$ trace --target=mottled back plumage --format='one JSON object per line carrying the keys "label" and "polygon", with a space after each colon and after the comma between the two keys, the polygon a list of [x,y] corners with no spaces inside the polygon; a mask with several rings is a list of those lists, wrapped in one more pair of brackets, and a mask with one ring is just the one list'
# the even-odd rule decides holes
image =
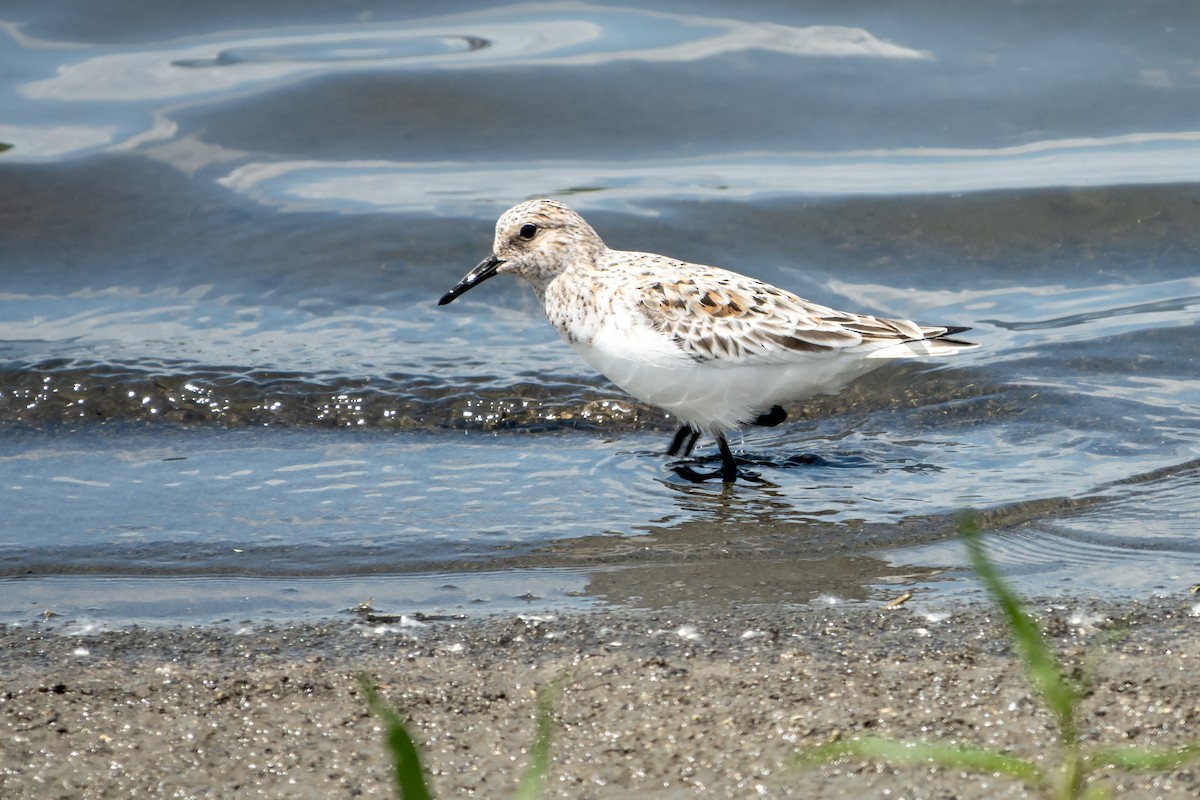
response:
{"label": "mottled back plumage", "polygon": [[912,322],[842,312],[813,303],[763,282],[723,270],[676,262],[678,274],[687,276],[673,281],[655,280],[640,285],[639,308],[652,328],[670,337],[695,359],[707,361],[727,361],[738,364],[781,363],[795,360],[796,354],[816,354],[846,348],[880,346],[941,338],[951,330],[945,327],[921,327]]}

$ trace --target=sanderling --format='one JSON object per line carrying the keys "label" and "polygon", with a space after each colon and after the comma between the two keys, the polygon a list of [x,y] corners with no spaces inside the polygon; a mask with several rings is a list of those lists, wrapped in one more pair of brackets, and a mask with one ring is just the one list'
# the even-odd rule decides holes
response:
{"label": "sanderling", "polygon": [[611,250],[585,220],[565,204],[544,198],[517,204],[497,221],[493,251],[438,300],[443,306],[495,274],[514,273],[530,283],[555,329],[587,362],[624,391],[677,417],[682,424],[667,453],[688,458],[702,429],[712,432],[722,458],[721,478],[734,482],[738,471],[724,432],[743,424],[775,425],[787,418],[782,404],[837,391],[890,358],[947,355],[978,345],[951,337],[967,328],[917,325],[913,322],[838,311],[809,301],[763,282],[723,269],[678,261],[659,254]]}

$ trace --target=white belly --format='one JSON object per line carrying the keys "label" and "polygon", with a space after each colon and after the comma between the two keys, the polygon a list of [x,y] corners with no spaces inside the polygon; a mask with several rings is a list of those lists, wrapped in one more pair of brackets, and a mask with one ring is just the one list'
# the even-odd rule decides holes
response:
{"label": "white belly", "polygon": [[618,337],[597,336],[591,343],[574,342],[573,346],[587,362],[626,392],[642,401],[666,410],[681,421],[702,429],[726,430],[750,421],[772,406],[837,391],[856,378],[883,364],[884,360],[864,359],[864,353],[851,351],[806,354],[793,363],[740,365],[722,361],[697,362],[679,352],[665,337],[648,330],[639,332],[621,331]]}

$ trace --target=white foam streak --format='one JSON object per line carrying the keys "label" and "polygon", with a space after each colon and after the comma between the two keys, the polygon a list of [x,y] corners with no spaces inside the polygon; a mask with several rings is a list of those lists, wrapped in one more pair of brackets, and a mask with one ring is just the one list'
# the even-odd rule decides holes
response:
{"label": "white foam streak", "polygon": [[771,195],[875,195],[963,193],[992,190],[1200,182],[1200,130],[1170,133],[1140,133],[1104,138],[1051,140],[997,149],[910,148],[885,151],[738,153],[689,158],[636,161],[549,161],[503,164],[462,162],[334,161],[301,160],[245,163],[230,172],[218,182],[261,203],[289,210],[389,211],[476,215],[494,209],[494,198],[541,195],[572,196],[581,185],[595,188],[572,199],[579,208],[651,208],[662,200],[697,196],[748,199]]}

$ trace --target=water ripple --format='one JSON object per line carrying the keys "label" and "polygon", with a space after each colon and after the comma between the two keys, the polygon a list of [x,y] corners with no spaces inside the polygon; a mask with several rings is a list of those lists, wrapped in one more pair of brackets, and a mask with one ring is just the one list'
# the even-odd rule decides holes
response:
{"label": "water ripple", "polygon": [[653,215],[651,209],[663,201],[702,197],[748,201],[783,195],[894,195],[1040,188],[1066,185],[1087,186],[1200,182],[1200,131],[1152,132],[1110,138],[1037,142],[1035,148],[960,149],[822,152],[723,152],[700,156],[610,161],[575,160],[565,161],[527,160],[517,164],[459,161],[406,162],[385,160],[338,161],[269,159],[244,161],[218,179],[218,183],[264,205],[286,211],[388,212],[487,215],[497,197],[555,196],[576,198],[579,209],[613,208]]}
{"label": "water ripple", "polygon": [[461,52],[473,52],[490,46],[491,42],[485,38],[470,36],[411,36],[374,39],[366,38],[345,42],[302,41],[285,43],[272,47],[234,47],[222,50],[211,58],[178,59],[171,62],[174,67],[204,69],[245,64],[288,64],[303,65],[343,63],[368,64],[372,62],[391,62],[399,59],[428,57]]}
{"label": "water ripple", "polygon": [[[359,68],[365,64],[395,67],[418,63],[423,69],[495,66],[591,66],[618,61],[692,61],[729,53],[762,50],[802,57],[855,57],[930,60],[932,54],[883,40],[860,28],[837,26],[797,27],[773,23],[573,4],[555,7],[515,6],[468,14],[401,23],[389,31],[386,23],[253,36],[237,31],[178,43],[172,46],[102,54],[61,66],[54,77],[31,81],[21,86],[21,94],[33,99],[123,101],[178,99],[219,90],[238,90],[305,77],[314,69]],[[27,48],[36,45],[11,27],[8,32]],[[629,47],[628,30],[637,29],[639,46]]]}

